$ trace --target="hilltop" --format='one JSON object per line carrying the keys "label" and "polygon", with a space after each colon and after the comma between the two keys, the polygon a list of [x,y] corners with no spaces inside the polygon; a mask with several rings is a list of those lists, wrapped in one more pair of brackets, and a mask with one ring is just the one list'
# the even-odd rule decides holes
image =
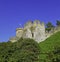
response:
{"label": "hilltop", "polygon": [[40,20],[34,20],[34,22],[30,21],[27,22],[24,26],[25,27],[20,28],[22,27],[17,28],[16,31],[16,36],[13,37],[9,39],[11,42],[15,42],[22,37],[23,38],[27,38],[34,39],[37,43],[38,41],[38,43],[43,41],[49,37],[53,34],[59,31],[60,31],[60,21],[55,23],[57,23],[57,26],[53,27],[55,26],[50,22],[47,23],[45,27],[45,23],[43,22],[38,21]]}
{"label": "hilltop", "polygon": [[41,21],[36,20],[35,22],[34,20],[33,24],[30,20],[30,22],[26,22],[28,23],[23,27],[25,28],[17,28],[16,31],[16,36],[10,39],[9,42],[4,42],[0,43],[0,62],[40,62],[38,61],[43,62],[60,62],[60,22],[57,22],[57,26],[55,27],[53,26],[51,22],[48,22],[46,29],[44,23],[39,22]]}

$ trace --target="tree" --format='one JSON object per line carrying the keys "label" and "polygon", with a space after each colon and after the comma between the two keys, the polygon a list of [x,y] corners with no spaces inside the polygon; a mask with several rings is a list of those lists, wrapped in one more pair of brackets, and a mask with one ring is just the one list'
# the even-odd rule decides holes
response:
{"label": "tree", "polygon": [[46,25],[46,30],[49,32],[53,27],[54,29],[54,27],[51,22],[48,22]]}
{"label": "tree", "polygon": [[57,19],[56,25],[59,26],[60,26],[60,21],[58,20]]}

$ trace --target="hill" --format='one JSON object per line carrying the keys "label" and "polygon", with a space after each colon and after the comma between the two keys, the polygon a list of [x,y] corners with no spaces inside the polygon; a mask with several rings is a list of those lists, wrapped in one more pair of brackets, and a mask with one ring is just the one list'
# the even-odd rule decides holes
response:
{"label": "hill", "polygon": [[[48,38],[44,41],[40,43],[39,44],[41,52],[40,57],[40,59],[46,59],[46,58],[50,52],[51,55],[51,53],[54,54],[54,52],[58,50],[59,47],[59,53],[60,51],[60,32],[58,32]],[[56,54],[58,55],[57,52]],[[60,56],[60,53],[59,54]],[[59,58],[60,58],[60,57],[59,56]]]}
{"label": "hill", "polygon": [[20,38],[17,42],[11,43],[13,42],[6,42],[0,43],[0,62],[60,62],[60,32],[58,32],[48,38],[44,41],[39,43],[39,44],[35,41],[32,39],[27,38],[27,39]]}

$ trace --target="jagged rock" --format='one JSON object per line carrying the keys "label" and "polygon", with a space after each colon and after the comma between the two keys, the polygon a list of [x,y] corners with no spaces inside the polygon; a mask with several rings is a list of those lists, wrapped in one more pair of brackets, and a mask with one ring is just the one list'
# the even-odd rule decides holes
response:
{"label": "jagged rock", "polygon": [[42,21],[42,23],[38,20],[36,20],[33,22],[30,21],[28,22],[24,25],[24,28],[17,28],[16,31],[16,37],[11,38],[10,40],[11,42],[15,42],[22,37],[23,38],[29,38],[33,39],[38,42],[38,43],[43,41],[47,38],[49,37],[54,33],[60,30],[60,27],[56,27],[49,32],[49,34],[46,30],[45,32],[45,25]]}

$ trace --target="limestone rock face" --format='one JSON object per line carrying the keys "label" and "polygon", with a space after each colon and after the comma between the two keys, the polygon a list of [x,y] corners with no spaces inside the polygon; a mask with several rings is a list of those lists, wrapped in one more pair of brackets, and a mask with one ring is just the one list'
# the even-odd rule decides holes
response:
{"label": "limestone rock face", "polygon": [[37,42],[39,43],[40,42],[44,41],[44,40],[52,35],[57,32],[60,31],[60,26],[56,27],[49,32],[45,31],[45,25],[42,21],[42,23],[38,20],[36,20],[33,22],[30,21],[25,24],[24,28],[17,28],[16,31],[16,36],[11,38],[10,40],[11,42],[15,42],[22,37],[23,38],[29,38],[33,39]]}
{"label": "limestone rock face", "polygon": [[38,43],[44,40],[45,40],[45,27],[40,25],[41,26],[37,26],[35,29],[34,34],[34,38]]}
{"label": "limestone rock face", "polygon": [[24,34],[23,33],[23,38],[32,38],[31,30],[29,28],[27,29],[26,30]]}
{"label": "limestone rock face", "polygon": [[23,29],[21,28],[17,28],[16,31],[16,37],[21,38],[23,35]]}
{"label": "limestone rock face", "polygon": [[36,20],[33,22],[29,21],[29,22],[25,24],[24,28],[17,28],[16,31],[16,37],[21,38],[21,37],[25,38],[29,38],[33,39],[39,43],[40,42],[44,40],[45,40],[45,27],[44,23],[40,23],[40,21]]}
{"label": "limestone rock face", "polygon": [[14,43],[15,42],[18,42],[16,41],[20,38],[16,37],[13,37],[8,40]]}
{"label": "limestone rock face", "polygon": [[33,24],[32,21],[28,21],[25,25],[24,28],[26,29],[30,28]]}

